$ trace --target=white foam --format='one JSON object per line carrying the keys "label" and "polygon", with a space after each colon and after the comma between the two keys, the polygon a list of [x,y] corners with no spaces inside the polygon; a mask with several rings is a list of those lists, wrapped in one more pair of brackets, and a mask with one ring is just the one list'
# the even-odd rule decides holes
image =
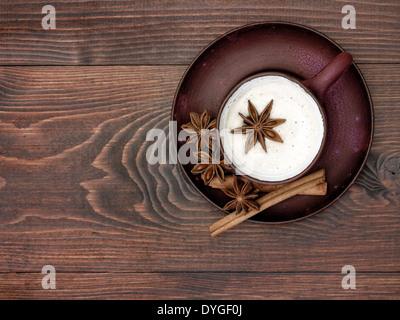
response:
{"label": "white foam", "polygon": [[[242,173],[257,179],[265,181],[282,181],[293,177],[304,171],[314,159],[320,148],[324,134],[324,124],[322,115],[316,102],[300,85],[284,77],[278,76],[263,76],[250,80],[239,87],[230,98],[221,114],[219,126],[221,133],[221,139],[225,154]],[[247,117],[248,113],[248,99],[252,102],[260,114],[272,98],[274,100],[270,118],[286,118],[286,122],[273,129],[283,138],[284,143],[274,142],[266,138],[267,154],[262,148],[259,142],[246,154],[245,149],[246,134],[233,134],[229,131],[243,125],[243,120],[239,115],[239,111]]]}

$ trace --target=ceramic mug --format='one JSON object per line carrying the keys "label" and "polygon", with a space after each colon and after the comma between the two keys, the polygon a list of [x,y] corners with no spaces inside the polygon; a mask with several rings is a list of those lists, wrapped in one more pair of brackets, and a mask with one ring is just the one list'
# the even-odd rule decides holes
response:
{"label": "ceramic mug", "polygon": [[318,108],[322,119],[323,129],[322,138],[317,151],[310,162],[308,158],[307,166],[299,172],[291,176],[287,176],[283,179],[268,179],[258,176],[244,173],[243,169],[233,163],[233,162],[224,150],[224,144],[222,139],[220,139],[221,150],[224,155],[226,162],[238,174],[243,176],[251,181],[262,184],[273,185],[287,183],[295,180],[306,174],[318,160],[320,156],[324,146],[326,135],[326,117],[323,105],[326,93],[330,86],[346,71],[353,61],[352,55],[346,52],[342,52],[337,56],[317,74],[313,77],[305,80],[301,80],[291,75],[280,72],[264,72],[256,74],[244,79],[233,88],[224,100],[219,109],[217,119],[217,128],[220,133],[223,128],[221,125],[221,116],[229,100],[238,90],[243,85],[255,79],[271,76],[282,77],[289,80],[302,88],[313,100]]}

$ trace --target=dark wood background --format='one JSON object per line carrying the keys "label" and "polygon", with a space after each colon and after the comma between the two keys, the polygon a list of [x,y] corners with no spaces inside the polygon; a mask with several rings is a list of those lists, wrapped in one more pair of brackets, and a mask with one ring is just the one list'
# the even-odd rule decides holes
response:
{"label": "dark wood background", "polygon": [[[190,1],[40,1],[0,0],[0,298],[132,298],[139,299],[178,298],[255,299],[278,298],[395,298],[400,299],[400,4],[397,0],[262,1],[204,0]],[[223,215],[190,187],[175,165],[149,166],[146,161],[146,133],[150,128],[167,128],[174,91],[187,66],[202,48],[218,36],[238,26],[260,21],[291,21],[314,27],[336,41],[353,55],[369,86],[375,106],[376,130],[370,157],[356,184],[333,206],[321,213],[303,221],[277,226],[270,226],[248,222],[214,239],[209,237],[208,226]],[[51,3],[57,10],[57,30],[43,30],[41,7]],[[355,5],[357,13],[357,30],[343,30],[341,8],[347,4]],[[57,270],[57,290],[43,290],[41,268],[49,263]],[[357,290],[343,290],[341,268],[349,263],[357,270]]]}

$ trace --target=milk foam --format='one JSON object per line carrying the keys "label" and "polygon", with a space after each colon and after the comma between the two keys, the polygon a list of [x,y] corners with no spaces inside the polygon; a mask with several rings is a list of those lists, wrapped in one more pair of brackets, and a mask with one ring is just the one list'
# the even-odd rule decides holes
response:
{"label": "milk foam", "polygon": [[[313,160],[319,151],[324,135],[324,124],[322,115],[316,102],[300,85],[284,77],[275,76],[262,76],[246,82],[237,89],[227,102],[221,114],[219,125],[221,132],[222,145],[227,158],[244,174],[260,180],[269,181],[280,181],[294,177],[304,171]],[[259,142],[246,154],[245,149],[245,143],[247,135],[238,133],[232,134],[230,131],[243,125],[243,120],[238,113],[248,116],[248,99],[252,102],[260,114],[272,98],[274,100],[270,118],[283,118],[287,121],[273,129],[283,138],[283,143],[276,142],[266,139],[267,153],[263,149]]]}

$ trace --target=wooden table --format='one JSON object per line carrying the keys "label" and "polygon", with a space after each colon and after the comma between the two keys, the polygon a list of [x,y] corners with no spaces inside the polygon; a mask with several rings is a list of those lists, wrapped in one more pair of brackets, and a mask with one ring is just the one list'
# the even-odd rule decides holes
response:
{"label": "wooden table", "polygon": [[[173,298],[248,299],[313,298],[400,298],[400,4],[399,0],[307,1],[239,1],[227,0],[205,1],[58,1],[28,1],[0,0],[0,298],[112,298],[156,299]],[[367,164],[354,186],[335,204],[323,212],[303,221],[276,226],[246,222],[215,239],[209,236],[208,226],[224,215],[201,197],[180,174],[177,165],[147,165],[145,134],[152,128],[167,128],[173,96],[179,81],[190,62],[203,47],[220,35],[238,26],[260,21],[290,21],[311,26],[326,34],[352,53],[370,88],[375,108],[375,129],[374,142]],[[341,286],[343,265],[353,265],[356,270],[356,290],[344,290]],[[56,10],[56,30],[42,29],[42,6],[52,4]],[[56,271],[56,290],[42,290],[43,265],[53,265]],[[342,29],[342,6],[352,4],[356,10],[356,29]]]}

